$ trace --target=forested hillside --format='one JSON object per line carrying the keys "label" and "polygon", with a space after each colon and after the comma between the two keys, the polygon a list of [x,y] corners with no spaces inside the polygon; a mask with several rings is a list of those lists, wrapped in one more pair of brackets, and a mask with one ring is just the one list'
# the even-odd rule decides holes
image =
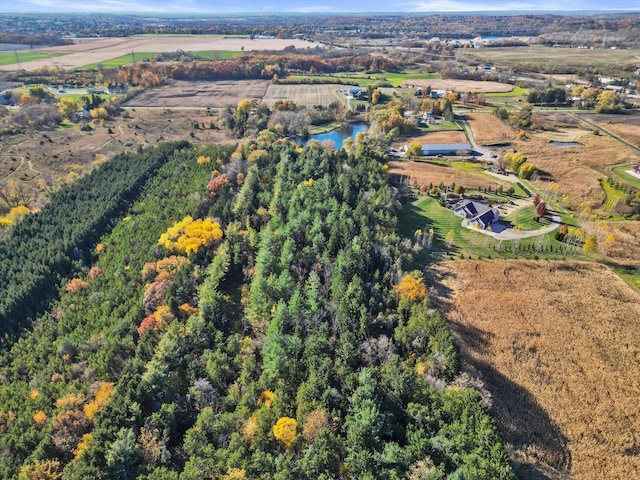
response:
{"label": "forested hillside", "polygon": [[[137,201],[123,205],[114,229],[97,229],[102,237],[74,234],[72,243],[51,244],[49,255],[67,254],[65,248],[85,249],[91,240],[91,254],[55,275],[66,276],[59,299],[33,323],[31,330],[6,348],[0,355],[0,478],[229,479],[370,479],[513,478],[504,449],[483,403],[475,392],[450,385],[459,370],[459,358],[451,335],[439,313],[431,308],[421,272],[410,272],[396,233],[397,198],[383,175],[382,157],[365,135],[359,138],[353,153],[326,150],[316,141],[304,148],[263,135],[237,148],[166,146],[129,157],[129,164],[143,163],[143,159],[163,154],[163,161],[135,195]],[[78,213],[101,202],[77,192]],[[2,248],[8,253],[19,247],[19,228]],[[70,199],[62,194],[51,201],[51,212]],[[102,179],[101,189],[115,188]],[[29,223],[36,225],[45,210]]]}

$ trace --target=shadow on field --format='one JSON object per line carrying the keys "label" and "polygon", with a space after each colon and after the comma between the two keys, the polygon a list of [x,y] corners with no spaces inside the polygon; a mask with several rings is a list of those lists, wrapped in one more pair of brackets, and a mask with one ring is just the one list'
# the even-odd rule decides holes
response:
{"label": "shadow on field", "polygon": [[570,480],[571,455],[568,449],[568,440],[554,421],[538,403],[532,394],[489,364],[479,359],[493,355],[490,351],[491,334],[457,321],[449,321],[449,325],[462,353],[463,369],[473,377],[479,378],[491,395],[492,400],[490,409],[505,442],[514,469],[519,478],[525,480]]}

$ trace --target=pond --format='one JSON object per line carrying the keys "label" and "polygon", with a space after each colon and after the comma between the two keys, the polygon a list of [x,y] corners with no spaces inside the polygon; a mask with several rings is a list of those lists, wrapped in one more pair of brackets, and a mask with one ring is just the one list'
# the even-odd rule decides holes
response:
{"label": "pond", "polygon": [[559,147],[566,147],[579,146],[579,147],[583,146],[582,144],[575,142],[570,142],[554,141],[550,141],[549,143],[554,146]]}
{"label": "pond", "polygon": [[337,149],[342,148],[344,140],[350,137],[354,139],[357,133],[368,131],[369,126],[367,122],[359,122],[357,123],[351,123],[325,133],[310,135],[307,139],[297,138],[295,140],[297,144],[304,146],[310,140],[317,140],[321,142],[325,140],[331,140]]}

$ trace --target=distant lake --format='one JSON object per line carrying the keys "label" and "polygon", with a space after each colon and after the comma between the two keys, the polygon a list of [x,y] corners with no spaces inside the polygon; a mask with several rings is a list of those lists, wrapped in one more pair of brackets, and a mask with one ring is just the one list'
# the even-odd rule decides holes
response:
{"label": "distant lake", "polygon": [[332,130],[329,132],[319,134],[311,135],[306,139],[296,138],[295,140],[297,144],[304,146],[310,140],[317,140],[321,142],[325,140],[331,140],[337,149],[342,148],[344,141],[348,138],[354,138],[358,133],[367,131],[369,127],[368,123],[364,122],[347,124],[339,128]]}

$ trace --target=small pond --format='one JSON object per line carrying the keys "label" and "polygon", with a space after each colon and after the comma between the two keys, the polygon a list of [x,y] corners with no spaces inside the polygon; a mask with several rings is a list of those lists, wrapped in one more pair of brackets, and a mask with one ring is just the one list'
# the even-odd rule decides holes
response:
{"label": "small pond", "polygon": [[570,142],[554,141],[550,141],[549,143],[554,146],[559,147],[571,147],[575,146],[582,147],[583,145],[579,143],[575,142]]}
{"label": "small pond", "polygon": [[344,140],[350,137],[354,138],[358,133],[367,131],[369,127],[368,123],[364,122],[347,124],[341,127],[325,133],[320,134],[310,135],[307,139],[297,138],[295,139],[296,143],[303,146],[310,140],[317,140],[321,142],[325,140],[331,140],[337,149],[342,148]]}

